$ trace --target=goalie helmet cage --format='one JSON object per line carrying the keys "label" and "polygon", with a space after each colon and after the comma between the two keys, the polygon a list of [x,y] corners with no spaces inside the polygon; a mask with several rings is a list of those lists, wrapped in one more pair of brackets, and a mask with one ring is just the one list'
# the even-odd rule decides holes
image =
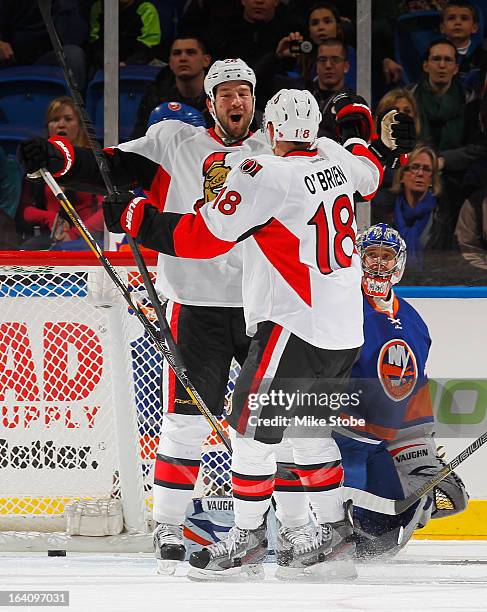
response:
{"label": "goalie helmet cage", "polygon": [[[0,551],[62,549],[76,551],[152,551],[151,525],[153,469],[162,417],[159,386],[163,358],[92,253],[44,252],[0,252]],[[121,499],[125,529],[120,535],[100,537],[69,536],[65,532],[64,508],[69,501]],[[230,458],[226,449],[212,433],[202,445],[202,461],[194,496],[229,495],[231,491]],[[147,301],[142,281],[131,256],[123,253],[110,253],[109,258],[145,313],[157,324]],[[238,371],[238,365],[234,362],[227,391],[230,396]],[[145,257],[151,273],[155,278],[156,255],[150,254]]]}

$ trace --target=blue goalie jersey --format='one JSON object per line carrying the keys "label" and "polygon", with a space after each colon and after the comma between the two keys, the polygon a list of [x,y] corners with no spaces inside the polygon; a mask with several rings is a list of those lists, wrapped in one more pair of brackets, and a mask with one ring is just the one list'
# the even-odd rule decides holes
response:
{"label": "blue goalie jersey", "polygon": [[[352,385],[360,399],[357,406],[342,411],[342,416],[351,415],[365,420],[365,424],[347,428],[347,430],[364,438],[370,438],[374,440],[391,440],[401,436],[401,430],[433,422],[432,408],[425,368],[431,341],[426,324],[414,308],[406,301],[396,296],[393,299],[393,313],[379,310],[373,299],[364,295],[364,334],[365,340],[359,359],[352,369]],[[347,433],[341,429],[340,433]]]}

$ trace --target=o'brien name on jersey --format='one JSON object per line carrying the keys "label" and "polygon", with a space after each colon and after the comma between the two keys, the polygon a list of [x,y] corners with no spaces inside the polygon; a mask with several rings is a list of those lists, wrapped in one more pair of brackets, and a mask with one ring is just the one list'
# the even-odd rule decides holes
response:
{"label": "o'brien name on jersey", "polygon": [[342,185],[348,181],[343,171],[340,166],[335,165],[328,169],[328,168],[323,171],[319,171],[310,175],[306,175],[304,178],[304,183],[311,194],[316,194],[318,186],[324,191]]}

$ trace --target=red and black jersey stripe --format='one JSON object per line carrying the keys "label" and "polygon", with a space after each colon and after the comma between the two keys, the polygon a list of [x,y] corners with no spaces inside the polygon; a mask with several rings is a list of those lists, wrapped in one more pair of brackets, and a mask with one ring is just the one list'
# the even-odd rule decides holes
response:
{"label": "red and black jersey stripe", "polygon": [[157,454],[155,463],[154,484],[164,487],[174,489],[184,489],[188,490],[193,489],[198,476],[200,460],[194,460],[171,457],[160,454]]}

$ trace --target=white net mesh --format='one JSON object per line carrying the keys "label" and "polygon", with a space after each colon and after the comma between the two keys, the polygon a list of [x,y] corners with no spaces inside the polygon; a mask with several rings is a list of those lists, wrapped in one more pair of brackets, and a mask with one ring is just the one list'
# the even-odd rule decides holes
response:
{"label": "white net mesh", "polygon": [[[0,477],[2,484],[0,496],[0,531],[10,530],[59,531],[64,525],[62,514],[66,503],[74,499],[107,499],[123,495],[123,484],[118,480],[125,456],[124,441],[120,455],[118,404],[125,402],[133,415],[133,425],[138,441],[133,473],[128,475],[132,495],[140,482],[140,513],[149,513],[152,507],[151,493],[154,461],[158,445],[162,411],[159,388],[162,363],[160,354],[148,339],[140,323],[127,307],[101,267],[57,265],[0,266]],[[212,434],[202,447],[202,465],[195,495],[221,495],[230,493],[229,454]],[[139,274],[125,267],[116,269],[135,296],[141,287]],[[238,372],[238,364],[233,365],[228,390],[230,395]],[[149,307],[145,312],[153,318]]]}

